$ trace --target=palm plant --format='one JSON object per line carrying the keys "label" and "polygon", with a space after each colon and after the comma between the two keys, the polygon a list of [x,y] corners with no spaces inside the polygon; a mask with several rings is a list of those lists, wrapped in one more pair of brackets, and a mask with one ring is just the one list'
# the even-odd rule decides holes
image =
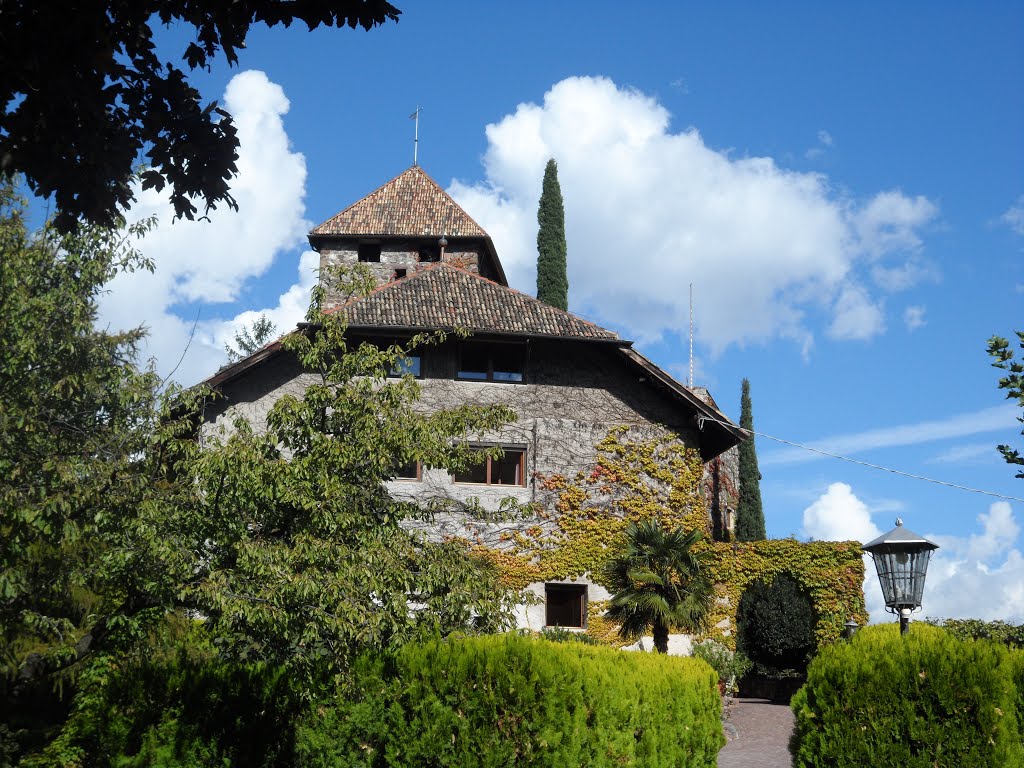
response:
{"label": "palm plant", "polygon": [[667,654],[670,629],[692,633],[704,629],[713,604],[714,588],[708,576],[707,555],[692,548],[703,537],[699,530],[686,531],[682,527],[667,532],[656,519],[648,519],[627,525],[625,532],[626,546],[622,553],[608,562],[602,572],[604,582],[613,593],[606,617],[618,623],[620,637],[627,638],[642,634],[651,627],[656,650]]}

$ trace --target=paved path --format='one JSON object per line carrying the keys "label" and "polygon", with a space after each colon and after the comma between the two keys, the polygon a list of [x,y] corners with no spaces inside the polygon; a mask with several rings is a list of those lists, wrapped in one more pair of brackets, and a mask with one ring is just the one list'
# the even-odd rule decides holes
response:
{"label": "paved path", "polygon": [[731,708],[726,730],[729,741],[719,754],[717,768],[790,768],[791,760],[788,750],[788,742],[793,729],[794,720],[792,711],[787,705],[774,704],[762,699],[737,699]]}

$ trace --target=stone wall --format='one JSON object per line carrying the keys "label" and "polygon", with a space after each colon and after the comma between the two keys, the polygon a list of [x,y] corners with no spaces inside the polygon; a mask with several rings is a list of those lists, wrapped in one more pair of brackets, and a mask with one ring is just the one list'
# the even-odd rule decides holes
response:
{"label": "stone wall", "polygon": [[[394,495],[421,501],[444,500],[454,505],[454,512],[436,518],[427,533],[435,537],[467,536],[467,519],[457,509],[477,499],[484,508],[495,509],[509,496],[524,504],[538,500],[537,475],[589,473],[596,463],[595,445],[615,426],[627,425],[634,437],[652,436],[665,427],[677,433],[686,444],[696,448],[698,439],[689,414],[672,398],[645,378],[610,344],[537,339],[526,342],[526,362],[523,383],[506,383],[457,380],[459,340],[421,349],[421,401],[415,406],[429,412],[466,403],[508,405],[518,414],[515,421],[494,432],[469,436],[470,441],[526,449],[525,486],[456,483],[445,469],[422,467],[419,480],[395,480],[388,486]],[[207,409],[204,433],[229,432],[235,416],[244,415],[257,430],[265,428],[266,413],[283,394],[301,395],[314,377],[302,371],[285,353],[223,387],[225,397]],[[534,520],[472,525],[474,539],[487,547],[501,549],[509,531],[538,523]],[[544,626],[543,583],[527,588],[540,602],[528,601],[519,608],[516,619],[520,627],[538,629]],[[607,592],[584,575],[570,582],[587,584],[590,601],[608,600]]]}
{"label": "stone wall", "polygon": [[[380,262],[364,262],[374,276],[378,287],[396,279],[396,270],[404,270],[410,274],[430,263],[421,261],[420,250],[423,245],[422,241],[389,241],[381,242]],[[353,265],[358,263],[358,242],[353,240],[342,240],[320,246],[320,266],[321,276],[330,275],[331,269],[343,265]],[[471,272],[480,274],[482,244],[454,241],[446,248],[441,260]],[[327,294],[325,308],[336,306],[343,297],[339,297],[329,282],[324,281]]]}

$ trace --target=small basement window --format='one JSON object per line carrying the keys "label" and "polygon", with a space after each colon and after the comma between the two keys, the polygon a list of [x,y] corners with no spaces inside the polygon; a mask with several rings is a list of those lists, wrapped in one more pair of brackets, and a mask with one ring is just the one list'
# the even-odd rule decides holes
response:
{"label": "small basement window", "polygon": [[493,344],[475,343],[462,344],[460,351],[460,361],[457,378],[462,380],[519,383],[523,382],[525,369],[525,349],[524,345],[497,343]]}
{"label": "small basement window", "polygon": [[[495,458],[488,457],[485,461],[468,466],[463,470],[453,474],[454,482],[476,484],[525,486],[525,462],[526,452],[524,448],[503,447],[503,455]],[[482,447],[475,450],[484,450]]]}
{"label": "small basement window", "polygon": [[358,261],[366,263],[380,263],[382,248],[380,244],[359,244],[358,249]]}
{"label": "small basement window", "polygon": [[545,584],[546,626],[552,627],[585,628],[587,612],[587,586],[575,584]]}

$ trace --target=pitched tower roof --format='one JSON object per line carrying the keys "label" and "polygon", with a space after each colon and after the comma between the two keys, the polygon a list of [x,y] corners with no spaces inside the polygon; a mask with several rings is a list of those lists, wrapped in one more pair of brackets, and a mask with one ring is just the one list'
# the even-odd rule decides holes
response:
{"label": "pitched tower roof", "polygon": [[313,229],[310,233],[311,238],[324,236],[437,237],[443,235],[450,237],[489,238],[486,232],[419,166],[412,166],[389,182]]}

